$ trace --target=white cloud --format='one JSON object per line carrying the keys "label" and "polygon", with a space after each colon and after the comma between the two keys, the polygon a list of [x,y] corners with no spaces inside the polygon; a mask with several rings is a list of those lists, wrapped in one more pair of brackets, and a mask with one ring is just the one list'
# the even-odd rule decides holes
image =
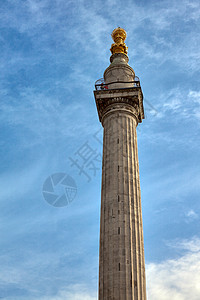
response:
{"label": "white cloud", "polygon": [[199,252],[200,250],[200,238],[199,238],[196,236],[194,236],[194,237],[188,240],[189,239],[175,239],[171,241],[165,241],[165,244],[170,248],[172,248],[178,251],[178,252],[182,251],[182,253],[188,253]]}
{"label": "white cloud", "polygon": [[[169,259],[160,263],[151,263],[146,265],[147,277],[147,291],[149,300],[167,300],[171,299],[176,300],[199,300],[200,290],[199,281],[200,283],[200,238],[195,237],[190,240],[176,240],[171,242],[171,245],[176,249],[184,250],[184,254],[177,259]],[[68,286],[68,288],[59,291],[56,296],[40,297],[37,299],[39,300],[96,300],[97,298],[96,292],[89,290],[89,288],[84,285],[76,285]]]}
{"label": "white cloud", "polygon": [[177,249],[181,249],[186,250],[190,252],[199,252],[200,250],[200,239],[197,237],[193,237],[193,238],[189,240],[185,239],[181,240],[175,242],[175,246]]}
{"label": "white cloud", "polygon": [[184,255],[183,255],[177,259],[169,259],[160,263],[151,263],[146,265],[147,273],[148,297],[149,300],[167,300],[171,299],[176,300],[199,300],[200,296],[200,284],[199,286],[200,278],[200,238],[194,238],[191,240],[176,241],[174,246],[180,249],[187,250]]}
{"label": "white cloud", "polygon": [[195,102],[199,103],[200,105],[200,91],[191,91],[193,90],[189,91],[188,97]]}
{"label": "white cloud", "polygon": [[[169,259],[160,263],[150,263],[146,265],[147,277],[147,284],[148,300],[167,300],[171,299],[176,300],[199,300],[200,290],[199,281],[200,283],[200,240],[197,236],[189,240],[178,240],[172,241],[167,244],[175,249],[184,251],[184,254],[177,259]],[[54,296],[45,296],[36,298],[39,300],[95,300],[97,299],[96,291],[91,291],[86,285],[76,284],[67,287],[66,289],[62,289]]]}
{"label": "white cloud", "polygon": [[178,87],[167,91],[160,96],[160,100],[161,104],[160,103],[160,108],[163,113],[168,112],[175,113],[183,111],[183,108],[185,108],[185,98],[186,98],[185,94],[186,92],[181,90],[179,87]]}
{"label": "white cloud", "polygon": [[197,219],[198,218],[198,214],[192,209],[190,210],[185,214],[187,218],[188,219],[190,220],[188,221],[192,221]]}
{"label": "white cloud", "polygon": [[163,107],[167,110],[177,110],[181,105],[181,103],[180,98],[172,98],[171,100],[166,103],[164,103]]}

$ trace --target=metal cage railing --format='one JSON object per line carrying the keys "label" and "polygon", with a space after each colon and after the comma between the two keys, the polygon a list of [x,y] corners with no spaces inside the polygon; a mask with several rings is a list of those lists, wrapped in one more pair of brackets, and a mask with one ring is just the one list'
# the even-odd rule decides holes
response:
{"label": "metal cage railing", "polygon": [[107,90],[112,88],[109,88],[110,85],[119,83],[130,84],[133,86],[131,87],[140,87],[140,82],[139,77],[135,76],[135,80],[133,81],[127,81],[129,82],[121,81],[114,81],[116,82],[105,83],[104,78],[98,79],[95,83],[95,89],[98,90]]}

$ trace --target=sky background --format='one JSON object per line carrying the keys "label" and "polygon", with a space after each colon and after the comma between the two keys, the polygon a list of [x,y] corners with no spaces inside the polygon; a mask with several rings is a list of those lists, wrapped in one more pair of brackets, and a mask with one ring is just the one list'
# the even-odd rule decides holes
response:
{"label": "sky background", "polygon": [[[138,127],[138,139],[143,219],[148,300],[200,300],[200,201],[200,157],[199,153],[200,105],[199,73],[200,69],[200,4],[199,0],[149,1],[123,1],[109,0],[105,1],[27,0],[0,0],[0,6],[0,121],[1,131],[0,145],[1,157],[0,172],[0,299],[13,300],[96,300],[98,287],[98,262],[101,176],[102,128],[98,118],[93,93],[95,81],[102,76],[109,63],[112,30],[119,26],[126,30],[129,62],[140,79],[144,95],[145,119]],[[69,174],[75,182],[78,192],[65,207],[55,207],[44,201],[43,185],[48,177],[57,173]],[[93,154],[84,165],[79,154],[86,145]],[[72,160],[76,160],[83,167],[82,174]],[[64,193],[60,186],[58,193]]]}

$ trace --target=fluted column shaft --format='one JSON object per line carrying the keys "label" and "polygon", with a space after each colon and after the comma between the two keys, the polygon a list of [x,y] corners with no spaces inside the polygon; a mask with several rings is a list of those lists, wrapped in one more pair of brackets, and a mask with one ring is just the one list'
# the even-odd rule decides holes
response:
{"label": "fluted column shaft", "polygon": [[99,273],[99,300],[146,300],[145,268],[143,234],[139,170],[136,129],[138,121],[136,116],[123,107],[123,109],[115,110],[110,112],[103,117],[102,124],[104,128],[103,155],[102,178],[101,209]]}

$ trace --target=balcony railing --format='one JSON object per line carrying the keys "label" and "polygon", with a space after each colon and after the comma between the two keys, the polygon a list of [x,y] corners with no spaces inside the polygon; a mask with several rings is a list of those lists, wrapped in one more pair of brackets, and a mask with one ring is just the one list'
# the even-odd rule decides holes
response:
{"label": "balcony railing", "polygon": [[98,79],[95,83],[95,89],[98,90],[105,90],[112,89],[112,86],[110,85],[121,83],[128,84],[132,85],[128,87],[140,87],[140,81],[138,77],[136,76],[135,75],[135,80],[133,81],[127,81],[129,82],[122,81],[118,81],[107,83],[105,83],[104,78]]}

